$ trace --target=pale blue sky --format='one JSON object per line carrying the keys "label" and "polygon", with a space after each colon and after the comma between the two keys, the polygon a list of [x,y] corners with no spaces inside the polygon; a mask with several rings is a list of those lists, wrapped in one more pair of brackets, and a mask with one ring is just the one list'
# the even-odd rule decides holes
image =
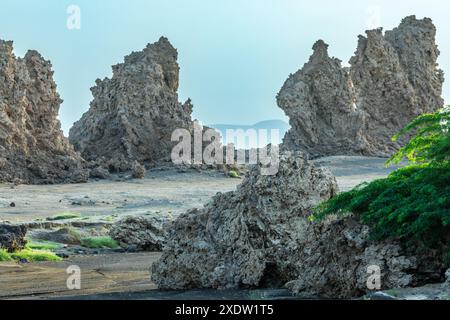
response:
{"label": "pale blue sky", "polygon": [[[59,115],[66,135],[71,126],[88,108],[92,98],[89,88],[94,85],[95,79],[111,75],[111,65],[122,61],[124,55],[144,48],[147,43],[157,41],[161,35],[167,36],[179,52],[179,61],[181,68],[180,99],[192,98],[194,103],[194,117],[207,124],[214,123],[252,124],[265,119],[286,119],[282,111],[276,106],[275,97],[288,75],[299,69],[306,61],[311,53],[312,44],[320,37],[330,44],[330,53],[347,62],[357,47],[357,36],[378,20],[387,30],[395,27],[403,17],[414,13],[420,18],[426,16],[432,18],[438,28],[438,43],[441,51],[440,64],[450,79],[450,3],[446,0],[370,0],[308,0],[167,0],[161,1],[137,0],[0,0],[0,39],[15,41],[15,53],[21,57],[28,49],[36,49],[52,62],[59,91],[64,101]],[[66,26],[67,15],[66,10],[71,3],[81,8],[81,30],[69,30]],[[444,85],[444,97],[450,101],[450,80]]]}

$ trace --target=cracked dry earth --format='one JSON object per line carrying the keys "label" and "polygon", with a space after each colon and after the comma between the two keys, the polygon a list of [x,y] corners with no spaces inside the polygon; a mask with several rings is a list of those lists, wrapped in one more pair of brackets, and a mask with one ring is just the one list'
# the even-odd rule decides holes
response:
{"label": "cracked dry earth", "polygon": [[[85,221],[111,223],[106,217],[117,219],[130,215],[148,215],[164,213],[175,217],[179,214],[191,208],[200,207],[218,192],[232,191],[242,180],[227,178],[222,174],[214,172],[180,171],[173,169],[148,172],[144,180],[113,181],[109,180],[84,184],[31,186],[27,185],[13,186],[9,184],[0,184],[0,220],[16,223],[43,221],[47,218],[65,212],[77,212]],[[34,298],[79,298],[110,299],[108,298],[165,299],[248,298],[290,298],[290,294],[284,290],[245,290],[216,292],[208,290],[197,290],[185,292],[160,292],[150,280],[149,265],[159,259],[160,253],[153,252],[133,253],[103,253],[92,255],[73,255],[61,262],[49,262],[20,264],[12,263],[0,263],[0,298],[7,299]],[[320,164],[329,167],[336,176],[341,191],[348,190],[362,182],[384,177],[396,168],[385,168],[383,164],[387,159],[377,158],[337,156],[315,160]],[[82,271],[82,289],[74,292],[67,289],[66,283],[67,277],[66,268],[71,265],[79,265]]]}

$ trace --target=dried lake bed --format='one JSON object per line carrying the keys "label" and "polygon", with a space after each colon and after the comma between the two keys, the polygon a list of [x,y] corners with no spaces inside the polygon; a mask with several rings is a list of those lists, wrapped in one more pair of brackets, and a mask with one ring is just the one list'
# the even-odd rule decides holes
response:
{"label": "dried lake bed", "polygon": [[[220,173],[213,171],[180,170],[168,168],[166,169],[149,171],[143,180],[128,180],[119,178],[80,184],[56,185],[22,185],[0,184],[0,221],[8,221],[12,223],[26,223],[36,228],[54,228],[59,226],[74,225],[80,228],[84,227],[97,229],[111,224],[125,216],[163,214],[173,218],[190,208],[201,207],[216,193],[232,191],[242,180],[229,178]],[[151,281],[149,271],[151,264],[159,258],[159,252],[134,253],[112,251],[91,251],[71,255],[62,262],[18,263],[0,263],[0,298],[55,298],[81,296],[97,299],[120,298],[154,299],[199,298],[213,297],[218,298],[290,298],[289,292],[283,290],[259,290],[222,292],[219,294],[206,290],[183,292],[160,292]],[[345,191],[365,181],[369,181],[387,176],[395,167],[387,168],[383,165],[387,159],[377,158],[338,156],[315,160],[318,164],[329,168],[335,175],[341,190]],[[67,277],[66,268],[71,265],[79,265],[82,271],[82,290],[75,292],[67,289],[66,282]],[[67,221],[52,221],[52,217],[66,213],[77,214],[77,218]]]}

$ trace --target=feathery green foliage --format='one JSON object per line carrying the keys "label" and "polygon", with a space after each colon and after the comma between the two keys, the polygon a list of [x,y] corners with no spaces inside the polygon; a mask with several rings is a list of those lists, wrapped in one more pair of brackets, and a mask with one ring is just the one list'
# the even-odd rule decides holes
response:
{"label": "feathery green foliage", "polygon": [[414,163],[447,164],[450,159],[450,106],[432,114],[425,114],[418,117],[393,137],[394,142],[401,136],[413,131],[415,133],[411,140],[394,155],[387,163],[392,164],[398,163],[405,158]]}
{"label": "feathery green foliage", "polygon": [[386,164],[394,164],[406,159],[410,162],[409,166],[396,170],[386,178],[362,184],[350,191],[342,193],[315,208],[314,218],[319,220],[331,214],[343,215],[353,213],[360,217],[362,222],[370,226],[373,239],[399,239],[407,243],[414,243],[425,247],[446,250],[450,255],[450,121],[450,108],[446,107],[438,112],[420,116],[394,136],[394,140],[408,133],[414,134],[409,142],[394,155]]}

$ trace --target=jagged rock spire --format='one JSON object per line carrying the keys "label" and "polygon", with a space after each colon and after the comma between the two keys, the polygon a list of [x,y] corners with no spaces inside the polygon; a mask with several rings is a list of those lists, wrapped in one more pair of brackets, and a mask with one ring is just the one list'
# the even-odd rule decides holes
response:
{"label": "jagged rock spire", "polygon": [[328,46],[320,39],[313,47],[314,52],[307,64],[295,74],[289,77],[278,95],[278,104],[290,118],[291,130],[286,134],[283,146],[287,149],[300,149],[308,152],[314,157],[332,155],[352,155],[389,156],[401,146],[402,142],[392,142],[391,137],[411,120],[422,113],[433,112],[443,106],[442,87],[444,76],[437,63],[439,52],[435,41],[436,29],[431,20],[426,18],[420,20],[413,16],[404,18],[397,28],[383,33],[381,28],[367,31],[365,36],[359,36],[357,49],[350,61],[351,68],[342,68],[338,59],[329,57],[327,51]]}
{"label": "jagged rock spire", "polygon": [[27,52],[23,58],[16,58],[13,52],[13,41],[0,41],[0,181],[4,181],[28,183],[45,183],[82,182],[87,180],[89,174],[83,167],[83,160],[74,150],[62,133],[59,121],[57,117],[62,100],[56,90],[51,63],[43,58],[37,51],[31,50]]}

